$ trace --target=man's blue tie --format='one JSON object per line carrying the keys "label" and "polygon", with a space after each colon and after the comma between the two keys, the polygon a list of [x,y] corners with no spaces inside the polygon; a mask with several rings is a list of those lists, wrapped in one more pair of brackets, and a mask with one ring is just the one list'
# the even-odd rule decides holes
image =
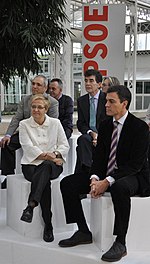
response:
{"label": "man's blue tie", "polygon": [[94,131],[96,131],[96,113],[95,108],[94,97],[93,95],[90,99],[90,128]]}

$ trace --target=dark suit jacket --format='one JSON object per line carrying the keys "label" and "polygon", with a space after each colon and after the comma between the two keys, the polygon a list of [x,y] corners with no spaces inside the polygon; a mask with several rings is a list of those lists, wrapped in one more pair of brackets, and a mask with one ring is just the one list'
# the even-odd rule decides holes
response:
{"label": "dark suit jacket", "polygon": [[71,97],[66,95],[62,94],[62,96],[59,100],[59,120],[60,120],[65,132],[68,139],[70,138],[73,131],[73,101]]}
{"label": "dark suit jacket", "polygon": [[[86,94],[78,98],[77,103],[78,118],[77,123],[77,127],[79,131],[83,134],[86,134],[88,130],[92,129],[89,127],[90,113],[90,109],[89,94]],[[97,130],[99,129],[99,125],[101,121],[103,121],[106,117],[105,103],[106,103],[105,95],[101,90],[100,93],[98,101],[96,119],[96,126]]]}
{"label": "dark suit jacket", "polygon": [[[140,190],[139,191],[141,196],[150,196],[150,177],[149,173],[147,157],[149,137],[149,130],[147,124],[143,121],[133,115],[129,113],[126,119],[121,132],[117,148],[116,158],[118,169],[116,169],[113,175],[114,179],[117,180],[123,177],[128,176],[137,176],[139,181]],[[100,179],[104,179],[106,177],[106,173],[108,161],[110,150],[111,141],[111,137],[113,129],[113,119],[111,118],[104,121],[101,125],[98,134],[99,134],[98,139],[98,143],[95,152],[92,166],[90,175],[94,174],[99,175]]]}

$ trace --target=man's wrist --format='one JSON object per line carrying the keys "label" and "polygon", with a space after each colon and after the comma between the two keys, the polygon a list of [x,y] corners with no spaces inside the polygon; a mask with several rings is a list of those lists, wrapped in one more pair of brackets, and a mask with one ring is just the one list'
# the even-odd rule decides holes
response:
{"label": "man's wrist", "polygon": [[89,134],[93,131],[91,130],[89,130],[88,129],[87,134]]}
{"label": "man's wrist", "polygon": [[115,179],[113,177],[109,176],[107,176],[106,179],[109,183],[110,187],[115,181]]}
{"label": "man's wrist", "polygon": [[94,179],[98,181],[99,181],[99,177],[97,175],[93,174],[92,176],[91,174],[90,180]]}
{"label": "man's wrist", "polygon": [[10,137],[11,139],[11,135],[9,134],[5,134],[6,137]]}

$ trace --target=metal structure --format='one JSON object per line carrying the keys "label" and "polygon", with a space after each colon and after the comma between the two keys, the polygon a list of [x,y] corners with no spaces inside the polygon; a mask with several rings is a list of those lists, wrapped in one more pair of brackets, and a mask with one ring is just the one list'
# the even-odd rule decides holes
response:
{"label": "metal structure", "polygon": [[[128,85],[131,89],[133,100],[132,110],[135,110],[136,98],[136,59],[138,64],[137,54],[146,54],[150,55],[150,49],[137,51],[137,35],[142,33],[150,33],[150,0],[139,1],[137,0],[66,0],[66,13],[70,19],[70,23],[63,25],[71,30],[76,33],[70,37],[68,36],[64,45],[60,56],[57,54],[52,54],[46,58],[46,61],[41,60],[41,64],[43,65],[43,72],[48,78],[54,76],[63,77],[65,93],[75,98],[79,96],[79,91],[82,86],[82,67],[81,63],[82,59],[82,53],[73,54],[73,42],[81,42],[82,36],[82,10],[83,4],[117,4],[124,3],[126,6],[126,35],[128,34],[130,41],[129,51],[124,53],[128,60],[128,72],[125,80],[128,80]],[[20,98],[22,95],[30,93],[30,85],[28,84],[26,90],[22,88],[20,84],[18,95],[18,88],[14,91],[11,98],[11,90],[7,91],[4,87],[0,86],[1,93],[0,104],[0,109],[3,110],[4,108],[4,98],[5,100],[5,105],[8,105],[12,103],[12,98]],[[74,54],[78,58],[80,57],[80,61],[78,60],[74,63]],[[79,89],[75,88],[80,85]],[[74,95],[77,93],[77,96]],[[146,107],[141,109],[145,109],[147,106]]]}
{"label": "metal structure", "polygon": [[132,103],[132,109],[135,110],[136,106],[135,107],[136,101],[135,97],[136,95],[136,67],[137,45],[137,33],[139,33],[150,32],[150,0],[139,1],[137,0],[99,0],[95,1],[91,0],[77,0],[73,1],[71,0],[70,3],[71,28],[82,28],[82,8],[83,4],[117,4],[124,3],[126,6],[126,15],[127,19],[126,20],[128,21],[126,25],[126,34],[129,34],[130,38],[130,42],[128,55],[129,59],[128,74],[128,87],[132,89],[131,90],[133,98]]}

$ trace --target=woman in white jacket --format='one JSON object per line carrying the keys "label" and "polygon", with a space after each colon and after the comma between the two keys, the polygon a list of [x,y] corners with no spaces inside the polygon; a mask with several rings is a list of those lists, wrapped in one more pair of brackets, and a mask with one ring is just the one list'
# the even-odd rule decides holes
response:
{"label": "woman in white jacket", "polygon": [[32,222],[34,208],[40,203],[42,211],[42,216],[45,224],[43,238],[46,242],[50,242],[54,240],[52,223],[51,220],[52,216],[51,207],[51,180],[56,178],[60,175],[63,170],[63,162],[65,162],[66,158],[69,148],[68,142],[64,131],[62,126],[59,120],[54,118],[50,118],[46,113],[50,106],[50,104],[46,97],[37,94],[31,98],[31,117],[27,119],[21,121],[19,125],[19,135],[20,143],[22,147],[23,151],[23,156],[21,161],[22,167],[22,171],[26,179],[31,182],[31,191],[29,195],[27,207],[23,211],[21,218],[21,220],[29,223]]}

